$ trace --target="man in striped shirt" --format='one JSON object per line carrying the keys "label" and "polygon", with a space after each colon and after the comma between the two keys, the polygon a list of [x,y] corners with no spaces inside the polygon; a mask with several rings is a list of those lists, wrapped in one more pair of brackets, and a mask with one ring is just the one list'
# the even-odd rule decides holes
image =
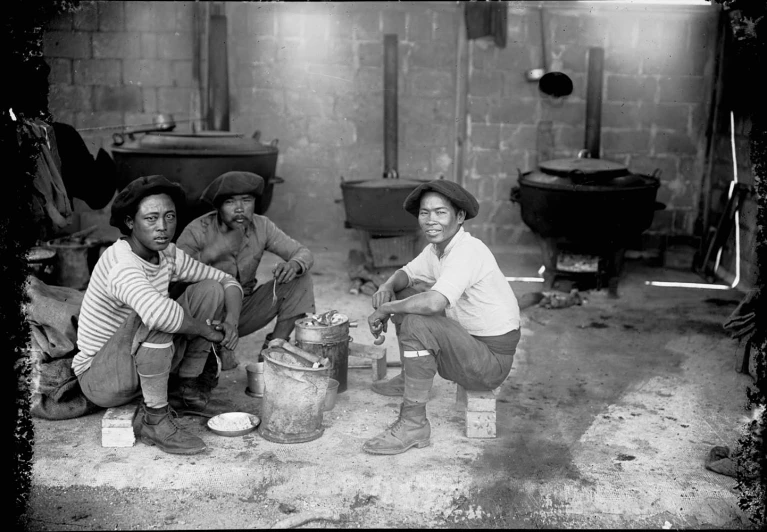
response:
{"label": "man in striped shirt", "polygon": [[[168,403],[168,378],[171,370],[178,370],[183,397],[191,403],[205,403],[208,399],[199,395],[191,384],[202,372],[212,342],[234,349],[238,341],[237,326],[241,309],[242,289],[238,282],[228,274],[194,260],[170,242],[176,230],[176,206],[184,203],[184,193],[180,186],[161,176],[149,176],[134,180],[116,196],[112,206],[110,223],[126,235],[107,249],[96,264],[83,300],[78,327],[78,353],[71,364],[86,397],[101,407],[121,406],[143,395],[141,410],[133,425],[138,438],[169,453],[194,454],[204,451],[206,447],[201,439],[183,430],[175,419],[175,412]],[[191,283],[176,301],[169,297],[168,288],[171,281]]]}

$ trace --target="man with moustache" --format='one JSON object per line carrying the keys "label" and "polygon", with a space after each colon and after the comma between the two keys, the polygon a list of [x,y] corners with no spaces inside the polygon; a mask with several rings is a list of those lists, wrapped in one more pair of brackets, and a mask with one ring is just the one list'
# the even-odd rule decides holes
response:
{"label": "man with moustache", "polygon": [[[212,343],[234,346],[237,342],[237,326],[241,308],[242,288],[232,276],[195,260],[171,243],[177,224],[177,209],[184,204],[184,193],[181,186],[158,174],[133,180],[115,198],[111,209],[110,224],[120,229],[124,236],[104,251],[95,266],[81,306],[78,328],[78,351],[71,364],[84,394],[95,404],[106,408],[126,404],[138,397],[144,398],[134,423],[134,431],[138,439],[169,453],[196,454],[207,449],[202,439],[184,430],[176,420],[177,414],[168,403],[168,381],[171,370],[176,370],[182,378],[193,380],[202,373]],[[190,283],[176,300],[169,298],[169,284],[174,281]],[[186,390],[189,402],[199,401],[195,390]]]}
{"label": "man with moustache", "polygon": [[[484,243],[463,230],[463,222],[478,215],[479,205],[475,197],[458,184],[442,179],[419,185],[406,199],[403,208],[418,219],[419,225],[429,243],[419,255],[392,275],[372,297],[373,312],[367,319],[372,334],[377,335],[386,330],[389,317],[395,323],[403,369],[402,373],[386,382],[374,383],[373,390],[383,395],[403,397],[398,420],[384,431],[364,444],[363,450],[372,454],[392,455],[404,452],[413,447],[424,447],[430,444],[430,424],[426,416],[426,404],[435,374],[473,391],[489,391],[499,386],[509,374],[520,335],[519,303],[491,252]],[[416,288],[416,284],[430,286],[425,290]]]}
{"label": "man with moustache", "polygon": [[[238,327],[239,337],[246,336],[261,329],[277,318],[273,331],[267,334],[264,346],[272,339],[288,340],[298,319],[315,312],[315,304],[312,279],[308,272],[315,261],[310,250],[283,232],[268,217],[255,214],[255,200],[264,190],[264,179],[257,174],[243,171],[230,171],[219,176],[205,188],[200,198],[216,209],[188,223],[176,242],[178,247],[197,260],[227,273],[239,281],[244,293]],[[267,250],[283,259],[273,270],[273,278],[259,285],[256,275],[260,263]],[[222,355],[225,370],[237,366],[232,347],[225,346]],[[215,378],[206,378],[202,386],[214,387],[216,382]],[[206,374],[212,373],[209,362]]]}

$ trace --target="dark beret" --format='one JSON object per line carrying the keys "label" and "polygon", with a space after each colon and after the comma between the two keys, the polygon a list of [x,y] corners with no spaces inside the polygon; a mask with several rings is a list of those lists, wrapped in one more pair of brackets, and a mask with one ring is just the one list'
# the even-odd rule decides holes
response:
{"label": "dark beret", "polygon": [[169,195],[173,200],[177,210],[185,206],[185,194],[183,188],[177,183],[171,181],[161,175],[153,175],[140,177],[130,182],[124,189],[119,192],[112,203],[110,219],[110,225],[119,228],[123,234],[128,235],[130,231],[124,223],[126,216],[135,216],[140,201],[147,196],[164,193]]}
{"label": "dark beret", "polygon": [[404,202],[403,206],[405,210],[414,216],[418,217],[421,196],[426,192],[431,191],[440,193],[453,203],[458,210],[464,210],[466,214],[465,219],[467,220],[475,217],[479,211],[479,204],[475,197],[465,189],[456,183],[442,179],[438,179],[420,185],[413,190],[407,197]]}
{"label": "dark beret", "polygon": [[205,201],[212,205],[217,206],[217,203],[230,196],[242,194],[249,194],[257,197],[261,195],[264,189],[265,183],[262,177],[254,173],[242,171],[231,171],[223,174],[218,177],[206,187],[201,196],[201,200]]}

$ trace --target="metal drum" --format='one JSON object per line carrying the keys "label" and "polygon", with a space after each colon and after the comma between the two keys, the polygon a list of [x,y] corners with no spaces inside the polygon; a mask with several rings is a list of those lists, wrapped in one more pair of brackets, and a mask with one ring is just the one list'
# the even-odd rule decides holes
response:
{"label": "metal drum", "polygon": [[339,385],[337,393],[343,393],[347,388],[348,355],[350,338],[349,333],[350,324],[347,316],[340,314],[335,314],[336,322],[340,317],[342,321],[328,325],[322,325],[310,317],[304,318],[296,321],[295,336],[295,342],[298,347],[321,357],[327,357],[331,362],[331,370],[330,377],[338,381]]}

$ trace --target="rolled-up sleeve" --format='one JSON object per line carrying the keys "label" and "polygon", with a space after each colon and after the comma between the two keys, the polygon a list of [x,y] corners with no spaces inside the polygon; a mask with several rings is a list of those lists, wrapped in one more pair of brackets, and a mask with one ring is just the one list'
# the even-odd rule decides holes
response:
{"label": "rolled-up sleeve", "polygon": [[280,230],[271,220],[265,219],[266,244],[265,249],[286,261],[292,260],[298,263],[302,270],[297,275],[303,275],[313,266],[314,258],[310,250],[295,240]]}

